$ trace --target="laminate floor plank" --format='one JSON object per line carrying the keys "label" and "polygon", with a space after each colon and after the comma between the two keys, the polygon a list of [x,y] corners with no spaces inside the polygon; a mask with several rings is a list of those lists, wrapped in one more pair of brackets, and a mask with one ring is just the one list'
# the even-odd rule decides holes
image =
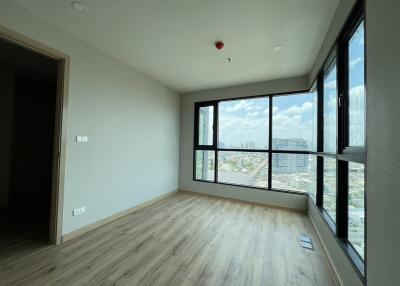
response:
{"label": "laminate floor plank", "polygon": [[[205,285],[209,286],[234,285],[275,285],[335,285],[334,281],[320,243],[307,216],[299,213],[199,195],[184,193],[179,193],[80,236],[57,247],[50,248],[22,259],[11,260],[9,253],[6,261],[0,261],[0,285],[27,285],[31,286],[56,285],[70,286],[91,285],[172,285],[176,286]],[[314,241],[315,251],[300,248],[299,236],[306,232]]]}

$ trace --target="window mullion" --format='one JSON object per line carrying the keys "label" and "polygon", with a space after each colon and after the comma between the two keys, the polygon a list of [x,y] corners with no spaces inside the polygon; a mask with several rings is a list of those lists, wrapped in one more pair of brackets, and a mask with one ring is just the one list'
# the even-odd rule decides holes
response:
{"label": "window mullion", "polygon": [[348,236],[348,162],[338,160],[337,183],[337,236],[346,240]]}
{"label": "window mullion", "polygon": [[[323,74],[321,73],[317,78],[317,86],[318,96],[317,105],[318,103],[317,112],[317,152],[323,152],[323,138],[324,132],[323,128],[324,124],[323,109]],[[317,184],[316,205],[322,208],[323,204],[323,157],[319,156],[317,158]]]}
{"label": "window mullion", "polygon": [[268,132],[269,136],[268,149],[269,150],[268,155],[268,189],[271,190],[272,188],[272,151],[271,153],[272,147],[272,131],[273,111],[273,97],[271,96],[269,96],[269,124],[268,128],[269,128]]}
{"label": "window mullion", "polygon": [[219,119],[218,102],[215,102],[214,105],[214,113],[213,132],[213,141],[215,153],[215,160],[214,165],[215,163],[214,172],[214,182],[217,183],[218,181],[218,129]]}

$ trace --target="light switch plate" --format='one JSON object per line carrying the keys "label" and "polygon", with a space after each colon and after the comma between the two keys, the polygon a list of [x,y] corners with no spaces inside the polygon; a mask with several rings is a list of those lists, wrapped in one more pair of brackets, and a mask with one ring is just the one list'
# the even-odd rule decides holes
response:
{"label": "light switch plate", "polygon": [[85,207],[79,207],[81,208],[77,208],[73,210],[73,216],[75,216],[85,213]]}
{"label": "light switch plate", "polygon": [[88,141],[88,136],[76,136],[76,142],[81,143],[87,143]]}

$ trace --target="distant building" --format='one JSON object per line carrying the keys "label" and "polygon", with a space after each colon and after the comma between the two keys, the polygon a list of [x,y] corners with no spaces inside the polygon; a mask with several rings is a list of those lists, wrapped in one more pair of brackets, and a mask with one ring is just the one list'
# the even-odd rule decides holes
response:
{"label": "distant building", "polygon": [[285,139],[273,138],[272,141],[272,148],[275,150],[285,150],[300,151],[304,151],[309,149],[308,141],[303,139]]}
{"label": "distant building", "polygon": [[[272,160],[272,166],[274,173],[283,173],[288,174],[292,173],[307,172],[308,168],[308,155],[304,154],[294,154],[274,153]],[[303,139],[277,139],[273,138],[272,143],[273,149],[278,150],[282,150],[301,151],[308,150],[308,142]]]}
{"label": "distant building", "polygon": [[246,143],[245,144],[245,149],[255,149],[256,146],[255,143],[256,142],[250,141]]}

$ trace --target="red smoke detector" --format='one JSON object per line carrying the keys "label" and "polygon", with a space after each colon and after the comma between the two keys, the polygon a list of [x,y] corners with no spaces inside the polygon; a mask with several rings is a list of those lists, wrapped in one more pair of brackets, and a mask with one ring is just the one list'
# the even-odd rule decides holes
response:
{"label": "red smoke detector", "polygon": [[220,50],[224,47],[224,43],[222,41],[218,41],[215,43],[215,47],[219,50]]}

